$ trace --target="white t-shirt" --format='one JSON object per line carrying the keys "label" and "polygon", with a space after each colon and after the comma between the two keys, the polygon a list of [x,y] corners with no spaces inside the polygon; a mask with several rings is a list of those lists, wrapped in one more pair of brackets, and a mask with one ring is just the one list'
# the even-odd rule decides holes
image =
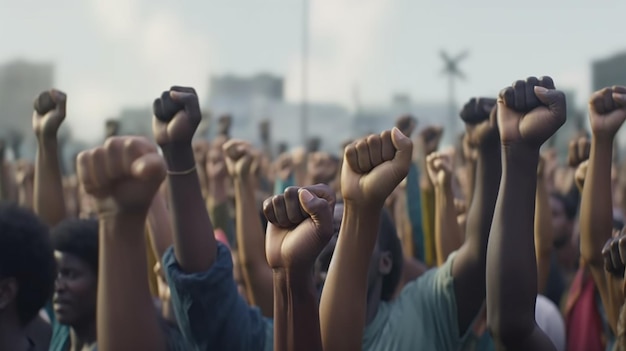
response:
{"label": "white t-shirt", "polygon": [[549,299],[542,295],[537,295],[536,304],[535,316],[537,324],[553,343],[558,351],[565,351],[566,347],[566,341],[565,324],[560,312],[556,305]]}

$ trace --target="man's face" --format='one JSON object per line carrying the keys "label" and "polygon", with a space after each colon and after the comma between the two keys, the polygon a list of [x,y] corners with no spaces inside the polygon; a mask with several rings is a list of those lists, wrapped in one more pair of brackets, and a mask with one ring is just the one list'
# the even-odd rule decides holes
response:
{"label": "man's face", "polygon": [[55,251],[55,257],[57,262],[58,272],[53,300],[53,305],[56,317],[61,324],[71,326],[81,326],[86,324],[95,322],[96,314],[97,288],[97,276],[88,264],[72,254]]}

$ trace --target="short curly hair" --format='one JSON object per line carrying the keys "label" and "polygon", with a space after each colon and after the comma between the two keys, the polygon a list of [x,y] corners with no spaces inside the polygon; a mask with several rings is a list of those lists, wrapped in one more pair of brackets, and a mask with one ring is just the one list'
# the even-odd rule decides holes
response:
{"label": "short curly hair", "polygon": [[47,226],[31,211],[20,207],[12,203],[1,202],[0,207],[0,278],[14,278],[19,286],[16,302],[19,318],[22,325],[26,325],[37,315],[39,311],[52,296],[56,275],[56,264]]}
{"label": "short curly hair", "polygon": [[52,244],[55,251],[72,254],[84,262],[92,269],[94,274],[97,276],[98,270],[99,227],[97,219],[66,219],[53,228],[51,231]]}

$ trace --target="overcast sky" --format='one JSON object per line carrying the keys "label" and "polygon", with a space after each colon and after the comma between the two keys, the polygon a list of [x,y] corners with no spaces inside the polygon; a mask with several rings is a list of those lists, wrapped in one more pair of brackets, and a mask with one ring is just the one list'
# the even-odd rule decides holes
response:
{"label": "overcast sky", "polygon": [[[457,86],[460,101],[472,95],[494,95],[513,80],[531,75],[552,75],[558,86],[578,89],[578,104],[583,104],[590,90],[589,65],[591,61],[626,49],[624,22],[626,0],[527,0],[523,1],[487,0],[311,0],[310,99],[352,104],[354,87],[358,87],[361,102],[365,104],[387,103],[394,92],[408,92],[415,101],[440,101],[446,98],[446,81],[440,74],[442,67],[439,50],[444,49],[454,54],[468,48],[472,53],[460,66],[469,78]],[[88,137],[100,136],[101,131],[90,126],[118,112],[122,106],[146,106],[163,90],[173,84],[194,85],[206,101],[209,75],[224,73],[247,74],[265,71],[286,76],[287,99],[300,100],[300,71],[302,4],[301,0],[22,0],[0,0],[0,62],[20,58],[56,62],[56,84],[69,94],[69,121]]]}

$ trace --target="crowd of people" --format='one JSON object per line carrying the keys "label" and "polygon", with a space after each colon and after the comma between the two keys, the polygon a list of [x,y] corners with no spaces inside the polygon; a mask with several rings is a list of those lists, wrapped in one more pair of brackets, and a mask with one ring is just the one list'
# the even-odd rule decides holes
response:
{"label": "crowd of people", "polygon": [[626,175],[614,153],[615,137],[626,118],[626,87],[614,86],[595,92],[589,100],[590,133],[573,134],[567,162],[561,163],[554,150],[543,146],[567,120],[566,99],[549,77],[532,77],[505,88],[495,97],[469,99],[459,114],[465,129],[456,146],[440,150],[442,127],[417,127],[417,119],[410,115],[399,116],[392,129],[345,143],[341,158],[318,150],[318,143],[274,155],[265,124],[261,146],[230,138],[228,119],[222,120],[218,136],[209,141],[195,136],[202,117],[195,89],[174,86],[154,101],[153,138],[118,135],[110,124],[104,144],[76,155],[76,175],[62,176],[57,133],[66,116],[66,95],[57,89],[44,92],[35,100],[32,122],[38,145],[35,162],[5,159],[5,145],[0,145],[0,295],[0,351],[242,350],[313,351],[388,350],[487,351],[491,350],[572,351],[626,350],[625,264],[626,234],[622,232],[626,203]]}

